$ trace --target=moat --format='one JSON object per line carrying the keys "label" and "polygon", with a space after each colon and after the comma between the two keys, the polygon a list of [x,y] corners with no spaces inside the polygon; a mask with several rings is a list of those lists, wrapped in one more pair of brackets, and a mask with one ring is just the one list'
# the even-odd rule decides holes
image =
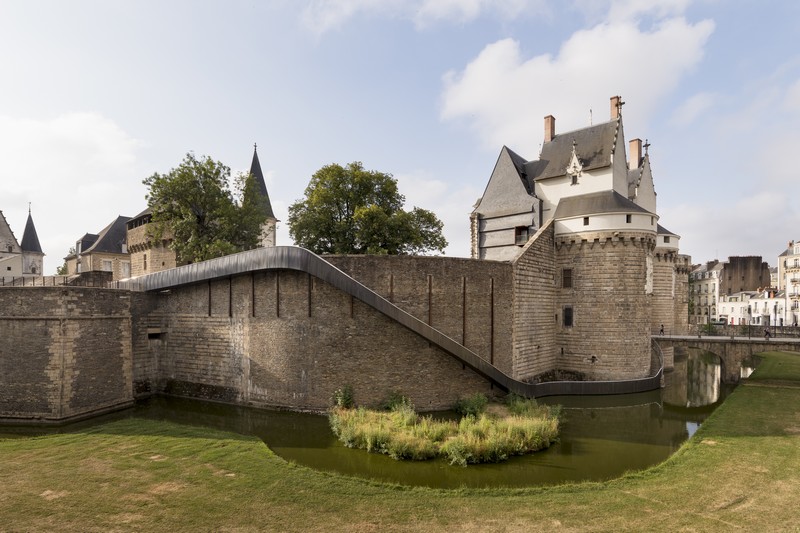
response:
{"label": "moat", "polygon": [[[444,488],[509,486],[518,487],[615,478],[627,471],[643,469],[663,461],[673,453],[725,399],[734,387],[721,384],[719,360],[709,354],[690,351],[688,357],[676,359],[674,371],[665,374],[666,388],[652,392],[619,396],[563,397],[542,398],[540,402],[563,405],[560,440],[548,449],[528,456],[514,457],[504,463],[455,467],[443,461],[409,462],[397,461],[385,456],[344,447],[331,433],[326,416],[279,411],[260,410],[168,397],[154,398],[126,411],[62,427],[53,431],[66,432],[75,431],[119,417],[143,417],[218,428],[259,437],[278,455],[286,460],[315,469],[403,484]],[[20,428],[0,428],[0,436],[29,435],[31,430]],[[747,377],[753,368],[742,368],[742,375]]]}

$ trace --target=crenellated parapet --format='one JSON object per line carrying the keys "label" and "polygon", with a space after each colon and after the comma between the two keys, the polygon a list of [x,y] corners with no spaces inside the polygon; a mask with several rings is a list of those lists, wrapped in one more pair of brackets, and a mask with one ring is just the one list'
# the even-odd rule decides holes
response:
{"label": "crenellated parapet", "polygon": [[627,247],[640,248],[647,251],[654,251],[656,244],[656,239],[655,234],[644,232],[637,232],[603,231],[601,232],[591,232],[556,236],[555,241],[556,250],[560,251],[564,248],[569,249],[573,247],[587,247],[592,248],[596,246],[604,247],[609,246],[614,247],[618,246]]}

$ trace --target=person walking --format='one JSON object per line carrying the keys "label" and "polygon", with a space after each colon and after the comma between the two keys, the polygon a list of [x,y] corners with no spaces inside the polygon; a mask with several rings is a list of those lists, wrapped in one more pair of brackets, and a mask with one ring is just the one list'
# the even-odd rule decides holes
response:
{"label": "person walking", "polygon": [[764,333],[766,342],[767,340],[768,342],[770,338],[770,334],[769,327],[766,327]]}
{"label": "person walking", "polygon": [[660,329],[660,335],[663,336],[664,334],[664,326],[665,325],[661,324]]}

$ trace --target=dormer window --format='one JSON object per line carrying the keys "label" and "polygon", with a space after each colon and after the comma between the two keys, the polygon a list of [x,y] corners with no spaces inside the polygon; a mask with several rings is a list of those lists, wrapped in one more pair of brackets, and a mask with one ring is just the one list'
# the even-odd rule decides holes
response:
{"label": "dormer window", "polygon": [[577,185],[578,183],[578,175],[576,174],[572,174],[571,177],[571,185]]}

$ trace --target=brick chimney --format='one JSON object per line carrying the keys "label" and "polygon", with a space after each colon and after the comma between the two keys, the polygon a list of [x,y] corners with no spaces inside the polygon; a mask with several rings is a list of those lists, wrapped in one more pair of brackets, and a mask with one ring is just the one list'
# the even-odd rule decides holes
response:
{"label": "brick chimney", "polygon": [[621,96],[614,96],[610,98],[610,111],[611,121],[619,118],[621,112],[621,108],[624,103],[622,100]]}
{"label": "brick chimney", "polygon": [[555,116],[549,115],[544,118],[544,143],[550,142],[554,138],[555,134]]}
{"label": "brick chimney", "polygon": [[639,167],[639,163],[641,159],[642,155],[642,143],[641,139],[637,138],[629,141],[629,169],[633,170]]}

